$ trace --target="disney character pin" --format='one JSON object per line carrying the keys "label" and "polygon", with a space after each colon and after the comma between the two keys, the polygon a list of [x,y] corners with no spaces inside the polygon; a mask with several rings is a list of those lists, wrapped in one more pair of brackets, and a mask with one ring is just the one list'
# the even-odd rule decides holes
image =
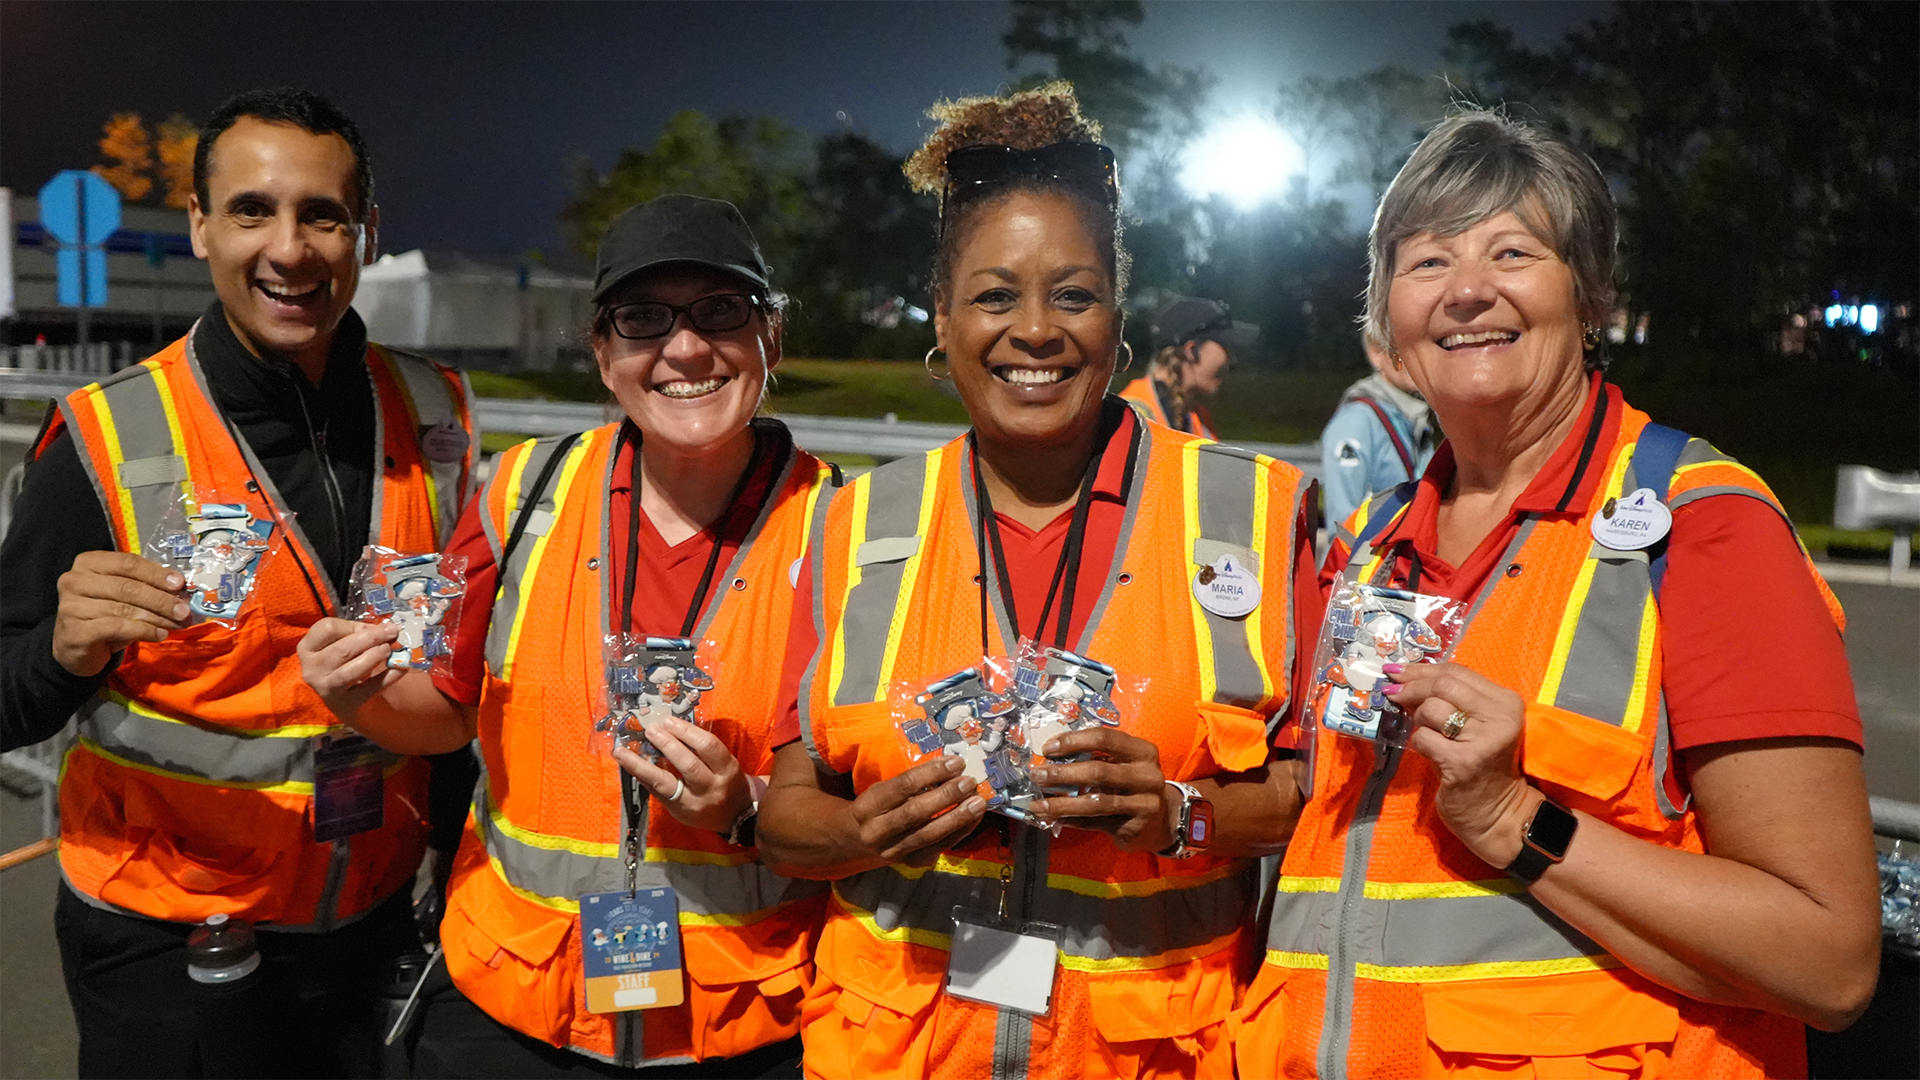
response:
{"label": "disney character pin", "polygon": [[1650,547],[1665,537],[1671,529],[1672,517],[1670,509],[1660,501],[1651,489],[1642,487],[1623,497],[1607,499],[1599,514],[1591,519],[1591,533],[1600,545],[1616,551],[1636,551]]}
{"label": "disney character pin", "polygon": [[186,578],[187,599],[194,614],[213,619],[234,618],[250,593],[260,558],[268,549],[274,522],[255,519],[243,503],[204,503],[186,518],[186,532],[174,531],[158,539],[154,545],[157,552]]}

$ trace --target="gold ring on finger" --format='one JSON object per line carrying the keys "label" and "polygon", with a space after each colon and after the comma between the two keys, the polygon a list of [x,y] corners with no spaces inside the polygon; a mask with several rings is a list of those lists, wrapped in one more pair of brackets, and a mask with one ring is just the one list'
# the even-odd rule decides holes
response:
{"label": "gold ring on finger", "polygon": [[1445,738],[1451,741],[1458,739],[1469,718],[1468,713],[1455,709],[1442,724],[1442,733]]}

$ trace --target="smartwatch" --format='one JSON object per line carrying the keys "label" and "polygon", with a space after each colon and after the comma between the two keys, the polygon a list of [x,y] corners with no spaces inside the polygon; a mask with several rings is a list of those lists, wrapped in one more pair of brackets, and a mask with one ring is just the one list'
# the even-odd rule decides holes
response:
{"label": "smartwatch", "polygon": [[1542,799],[1523,831],[1521,851],[1504,870],[1507,874],[1522,882],[1530,885],[1538,880],[1548,867],[1562,862],[1578,826],[1578,819],[1571,811],[1549,799]]}
{"label": "smartwatch", "polygon": [[1210,846],[1213,821],[1213,809],[1210,801],[1202,797],[1198,789],[1189,784],[1177,781],[1167,780],[1167,784],[1181,792],[1182,802],[1174,832],[1174,844],[1157,853],[1163,857],[1185,859],[1205,850]]}

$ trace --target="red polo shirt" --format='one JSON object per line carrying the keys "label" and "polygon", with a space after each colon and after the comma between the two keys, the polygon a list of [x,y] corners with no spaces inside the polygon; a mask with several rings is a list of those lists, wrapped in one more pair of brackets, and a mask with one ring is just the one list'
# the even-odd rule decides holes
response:
{"label": "red polo shirt", "polygon": [[[706,600],[708,607],[730,583],[724,575],[754,522],[773,483],[778,461],[773,453],[757,453],[740,498],[720,520],[676,544],[667,544],[644,511],[639,516],[639,557],[636,568],[631,632],[655,636],[680,636],[683,623],[717,539],[721,549]],[[466,705],[478,706],[485,673],[485,641],[499,587],[497,569],[478,517],[482,499],[471,499],[445,550],[467,557],[467,586],[450,660],[450,674],[435,674],[435,685],[446,695]],[[623,429],[611,473],[609,508],[609,573],[615,605],[619,604],[625,579],[634,445]],[[608,620],[617,623],[617,611]]]}
{"label": "red polo shirt", "polygon": [[[1664,687],[1675,749],[1750,739],[1823,736],[1863,745],[1863,733],[1841,635],[1812,579],[1795,536],[1779,514],[1756,499],[1737,496],[1700,498],[1674,512],[1659,607],[1663,633]],[[1404,583],[1418,553],[1421,591],[1469,601],[1494,572],[1509,572],[1499,562],[1527,516],[1578,518],[1604,478],[1606,462],[1599,451],[1582,460],[1596,401],[1604,410],[1596,446],[1609,446],[1617,436],[1625,404],[1619,390],[1593,375],[1579,421],[1510,510],[1460,566],[1454,567],[1437,556],[1439,504],[1456,471],[1453,446],[1443,442],[1428,467],[1405,514],[1375,541],[1376,546],[1407,540],[1395,560],[1394,581]],[[1337,539],[1320,571],[1323,597],[1349,553]]]}

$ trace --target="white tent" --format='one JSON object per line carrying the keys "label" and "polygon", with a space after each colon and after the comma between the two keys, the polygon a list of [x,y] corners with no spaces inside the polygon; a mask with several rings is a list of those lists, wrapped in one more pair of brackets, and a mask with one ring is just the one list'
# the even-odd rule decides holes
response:
{"label": "white tent", "polygon": [[416,250],[384,256],[363,270],[354,304],[374,341],[441,354],[467,354],[466,360],[492,359],[495,363],[537,370],[555,369],[564,347],[583,347],[590,310],[591,280],[563,275],[541,266],[520,267],[491,263],[458,254]]}

